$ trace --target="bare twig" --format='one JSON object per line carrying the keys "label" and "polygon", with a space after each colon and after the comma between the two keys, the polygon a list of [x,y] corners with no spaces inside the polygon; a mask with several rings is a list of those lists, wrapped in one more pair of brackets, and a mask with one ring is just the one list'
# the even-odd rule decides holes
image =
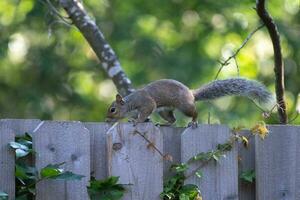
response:
{"label": "bare twig", "polygon": [[145,134],[142,133],[136,130],[135,129],[134,134],[138,134],[140,136],[148,143],[149,147],[153,148],[154,150],[158,152],[161,157],[164,158],[167,156],[163,154],[155,145],[155,144],[146,137]]}
{"label": "bare twig", "polygon": [[64,8],[73,24],[78,28],[92,48],[96,54],[99,59],[103,69],[107,74],[113,81],[116,87],[121,95],[126,95],[132,92],[133,90],[130,79],[126,75],[122,68],[120,63],[115,53],[111,47],[107,42],[104,37],[104,36],[99,28],[96,24],[94,20],[88,15],[84,8],[82,3],[78,0],[59,0],[60,5]]}
{"label": "bare twig", "polygon": [[274,69],[275,73],[275,85],[276,97],[278,105],[279,105],[278,110],[279,119],[280,123],[285,124],[288,122],[284,93],[284,76],[283,63],[281,50],[280,37],[277,27],[271,16],[269,14],[265,7],[265,0],[256,0],[256,11],[260,18],[266,26],[272,41],[274,54],[274,59],[275,65]]}
{"label": "bare twig", "polygon": [[55,6],[48,0],[39,0],[39,2],[40,2],[47,6],[49,9],[50,14],[55,16],[59,18],[63,23],[68,25],[72,25],[72,23],[68,17],[64,16],[62,16]]}
{"label": "bare twig", "polygon": [[297,112],[295,116],[296,117],[293,117],[290,121],[289,119],[289,123],[291,123],[296,120],[299,116],[299,112]]}
{"label": "bare twig", "polygon": [[[229,57],[224,61],[222,62],[223,61],[218,61],[220,64],[221,65],[215,77],[215,79],[217,79],[219,75],[223,68],[229,64],[231,59],[236,59],[236,57],[239,53],[240,51],[247,43],[256,32],[264,26],[264,24],[261,24],[252,31],[243,42],[239,48]],[[237,64],[237,62],[236,62],[238,73],[239,75],[239,68]]]}
{"label": "bare twig", "polygon": [[239,77],[240,75],[240,71],[239,66],[237,60],[237,59],[238,58],[234,57],[235,64],[237,68],[237,73]]}

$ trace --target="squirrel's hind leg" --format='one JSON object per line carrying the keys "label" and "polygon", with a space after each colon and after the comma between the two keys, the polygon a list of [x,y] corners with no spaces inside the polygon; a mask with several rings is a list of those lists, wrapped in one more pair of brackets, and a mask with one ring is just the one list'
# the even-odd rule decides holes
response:
{"label": "squirrel's hind leg", "polygon": [[176,120],[173,110],[172,110],[164,109],[166,110],[162,110],[158,111],[158,113],[160,116],[162,118],[168,122],[165,124],[159,124],[161,127],[161,125],[164,126],[169,126],[173,124],[173,122],[174,124]]}
{"label": "squirrel's hind leg", "polygon": [[191,117],[192,117],[192,121],[188,124],[188,127],[197,128],[198,124],[197,117],[198,117],[198,113],[197,111],[194,103],[189,103],[191,104],[185,104],[185,105],[178,108],[181,112],[183,112],[186,116]]}

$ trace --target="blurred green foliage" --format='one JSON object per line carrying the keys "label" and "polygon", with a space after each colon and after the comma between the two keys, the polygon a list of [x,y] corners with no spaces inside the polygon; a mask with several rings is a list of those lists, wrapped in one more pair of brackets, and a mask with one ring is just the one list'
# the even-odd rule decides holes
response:
{"label": "blurred green foliage", "polygon": [[[219,66],[218,60],[226,59],[260,23],[254,9],[255,1],[251,0],[240,1],[236,0],[211,1],[207,0],[191,0],[187,1],[179,0],[162,1],[158,0],[147,1],[133,0],[85,0],[84,4],[89,13],[96,21],[119,57],[124,69],[136,87],[140,87],[149,82],[163,78],[170,78],[178,80],[186,84],[192,88],[196,88],[205,83],[213,80]],[[58,21],[42,0],[0,0],[0,118],[32,118],[66,120],[99,121],[104,120],[107,107],[116,93],[114,86],[99,66],[97,58],[78,30],[74,27],[67,26]],[[278,25],[281,34],[286,76],[286,91],[289,115],[295,115],[298,94],[300,89],[300,72],[299,68],[300,58],[300,0],[274,0],[269,2],[268,8]],[[237,58],[241,76],[259,80],[268,86],[269,90],[274,91],[273,56],[272,45],[265,29],[260,29],[240,53]],[[206,124],[209,112],[213,123],[227,123],[233,126],[240,125],[250,126],[255,122],[263,119],[260,110],[250,101],[244,98],[228,97],[208,103],[199,102],[199,121]],[[231,64],[222,71],[219,78],[237,76],[237,70],[233,59]],[[274,113],[268,123],[277,123],[277,117]],[[179,124],[185,123],[189,119],[184,118]],[[300,123],[300,117],[292,123]],[[62,9],[58,7],[59,11],[65,15]],[[52,3],[57,6],[57,1]]]}

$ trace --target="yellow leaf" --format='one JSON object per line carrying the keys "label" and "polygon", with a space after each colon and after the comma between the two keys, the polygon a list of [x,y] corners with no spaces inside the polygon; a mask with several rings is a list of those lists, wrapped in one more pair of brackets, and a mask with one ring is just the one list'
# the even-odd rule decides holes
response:
{"label": "yellow leaf", "polygon": [[261,139],[263,139],[268,135],[269,131],[267,128],[265,123],[264,122],[260,122],[254,126],[251,130],[252,134],[254,135],[258,134]]}
{"label": "yellow leaf", "polygon": [[201,195],[199,193],[195,199],[196,200],[203,200]]}
{"label": "yellow leaf", "polygon": [[164,160],[168,161],[173,162],[173,157],[169,154],[165,154],[164,156]]}
{"label": "yellow leaf", "polygon": [[241,135],[242,142],[244,146],[244,147],[248,148],[249,144],[249,142],[247,138],[248,137],[242,136]]}
{"label": "yellow leaf", "polygon": [[231,128],[233,129],[231,130],[235,133],[242,131],[245,127],[245,126],[240,125],[236,127]]}

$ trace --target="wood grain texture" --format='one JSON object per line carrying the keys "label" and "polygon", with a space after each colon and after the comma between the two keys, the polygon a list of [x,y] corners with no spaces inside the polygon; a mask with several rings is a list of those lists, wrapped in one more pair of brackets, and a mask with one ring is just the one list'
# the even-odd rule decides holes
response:
{"label": "wood grain texture", "polygon": [[0,121],[0,191],[7,193],[9,196],[9,200],[14,200],[15,198],[15,154],[13,150],[9,146],[9,142],[11,142],[15,140],[15,138],[14,131],[7,126],[8,125]]}
{"label": "wood grain texture", "polygon": [[[239,159],[238,166],[239,175],[243,172],[250,170],[255,170],[255,140],[253,136],[250,140],[249,138],[249,144],[247,148],[241,143],[238,144],[238,155]],[[239,199],[242,200],[254,200],[255,198],[255,182],[251,183],[247,182],[244,181],[239,178]],[[238,134],[240,134],[246,136],[247,136],[252,133],[249,132],[251,131],[243,131]]]}
{"label": "wood grain texture", "polygon": [[172,156],[173,160],[173,162],[172,162],[165,160],[164,161],[164,168],[163,172],[164,176],[164,181],[168,176],[169,178],[172,174],[169,169],[172,164],[181,162],[181,134],[184,130],[184,128],[172,127],[163,126],[159,127],[161,134],[162,132],[163,138],[163,146],[164,154],[168,154]]}
{"label": "wood grain texture", "polygon": [[41,120],[37,119],[2,119],[0,121],[6,123],[9,128],[13,130],[14,130],[16,136],[23,136],[25,133],[26,132],[30,134],[31,135],[34,130],[41,122]]}
{"label": "wood grain texture", "polygon": [[66,162],[63,166],[64,169],[86,177],[77,181],[49,180],[38,183],[36,188],[37,200],[79,200],[88,199],[88,196],[86,188],[90,177],[90,138],[89,131],[79,122],[66,122],[44,121],[33,134],[33,142],[34,150],[37,152],[36,157],[36,166],[38,170],[50,164],[56,164]]}
{"label": "wood grain texture", "polygon": [[107,178],[108,174],[107,170],[108,166],[107,165],[106,144],[106,133],[107,131],[110,127],[110,125],[106,123],[95,123],[89,122],[91,123],[84,123],[85,127],[89,130],[90,134],[91,142],[91,149],[90,147],[91,153],[91,174],[97,179],[103,179]]}
{"label": "wood grain texture", "polygon": [[[233,148],[231,151],[226,153],[226,158],[220,158],[219,162],[212,161],[206,165],[202,168],[203,176],[200,180],[197,176],[192,176],[187,179],[186,183],[197,184],[202,192],[203,199],[214,200],[222,200],[224,199],[229,200],[233,200],[238,199],[238,171],[237,152],[237,148]],[[229,128],[225,126],[221,125],[199,125],[197,129],[188,128],[183,132],[182,136],[182,140],[181,157],[183,162],[185,162],[191,158],[201,152],[205,152],[216,149],[216,145],[226,143],[231,135]],[[199,162],[198,165],[191,164],[190,168],[191,171],[199,166]]]}
{"label": "wood grain texture", "polygon": [[296,200],[300,199],[300,164],[299,160],[300,152],[300,126],[288,126],[269,126],[270,134],[263,140],[257,137],[255,143],[256,183],[256,199],[259,200]]}
{"label": "wood grain texture", "polygon": [[126,200],[160,200],[159,194],[163,189],[163,158],[155,151],[149,145],[143,137],[138,134],[134,133],[137,130],[155,144],[156,147],[162,151],[163,145],[163,138],[158,128],[151,123],[145,123],[139,124],[135,127],[131,124],[119,124],[119,123],[110,128],[107,134],[108,171],[109,175],[120,176],[120,183],[125,184],[129,184],[128,189],[123,199]]}

